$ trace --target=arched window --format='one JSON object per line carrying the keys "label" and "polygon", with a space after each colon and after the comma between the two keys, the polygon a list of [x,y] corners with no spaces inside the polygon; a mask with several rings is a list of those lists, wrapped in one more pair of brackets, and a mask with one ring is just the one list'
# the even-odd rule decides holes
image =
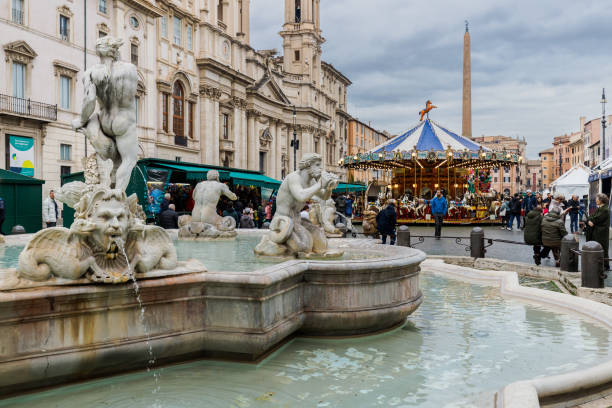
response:
{"label": "arched window", "polygon": [[173,92],[172,96],[173,100],[173,106],[174,110],[173,115],[173,131],[176,136],[184,136],[184,92],[183,87],[179,81],[176,81],[173,88]]}
{"label": "arched window", "polygon": [[300,23],[301,21],[301,0],[295,0],[295,21],[296,23]]}
{"label": "arched window", "polygon": [[217,9],[218,21],[222,21],[224,20],[223,15],[223,0],[218,0]]}

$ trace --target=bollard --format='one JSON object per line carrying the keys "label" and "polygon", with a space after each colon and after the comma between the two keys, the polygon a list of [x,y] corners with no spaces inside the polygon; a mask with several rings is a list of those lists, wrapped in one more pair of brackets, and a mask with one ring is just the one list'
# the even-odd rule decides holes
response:
{"label": "bollard", "polygon": [[561,240],[560,261],[560,270],[570,272],[578,272],[578,256],[571,250],[579,250],[579,244],[574,234],[568,234]]}
{"label": "bollard", "polygon": [[470,256],[474,258],[485,258],[484,237],[484,230],[479,227],[474,227],[470,234]]}
{"label": "bollard", "polygon": [[400,246],[405,246],[409,247],[411,242],[411,240],[410,231],[408,227],[404,225],[403,225],[398,228],[397,235],[397,245]]}
{"label": "bollard", "polygon": [[582,280],[581,285],[582,287],[595,288],[604,288],[603,250],[600,244],[594,241],[588,241],[582,246],[581,255]]}
{"label": "bollard", "polygon": [[16,225],[12,227],[11,232],[12,235],[21,234],[25,234],[26,232],[25,228],[21,225]]}

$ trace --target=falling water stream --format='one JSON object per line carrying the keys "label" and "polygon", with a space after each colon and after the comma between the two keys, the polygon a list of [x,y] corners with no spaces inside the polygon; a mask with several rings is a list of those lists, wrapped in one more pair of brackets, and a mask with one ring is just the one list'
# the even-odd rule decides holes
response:
{"label": "falling water stream", "polygon": [[[116,243],[124,257],[125,257],[128,268],[129,275],[133,285],[135,296],[140,308],[139,319],[142,325],[145,336],[145,340],[148,351],[147,372],[151,372],[152,367],[156,361],[151,342],[150,332],[145,317],[145,311],[140,294],[140,288],[136,278],[135,272],[132,268],[126,252],[124,243],[121,239],[117,239]],[[157,394],[160,390],[159,380],[160,374],[157,370],[153,369],[153,376],[155,384],[152,394]],[[155,406],[161,406],[157,400]]]}

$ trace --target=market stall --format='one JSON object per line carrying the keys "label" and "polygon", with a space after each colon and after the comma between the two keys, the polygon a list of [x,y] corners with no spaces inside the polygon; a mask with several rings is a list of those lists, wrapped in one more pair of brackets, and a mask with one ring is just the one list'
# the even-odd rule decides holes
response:
{"label": "market stall", "polygon": [[589,183],[590,169],[583,165],[579,164],[570,169],[549,185],[553,194],[560,193],[564,195],[567,200],[573,195],[576,195],[581,198],[589,193]]}
{"label": "market stall", "polygon": [[339,164],[347,168],[385,170],[391,173],[392,181],[385,188],[381,189],[376,200],[367,204],[381,208],[389,198],[395,198],[399,203],[399,223],[433,223],[429,201],[439,188],[448,200],[448,210],[447,221],[454,223],[491,223],[497,222],[496,212],[499,204],[501,185],[496,186],[492,179],[493,169],[502,169],[517,165],[523,159],[515,153],[504,151],[493,151],[465,137],[459,136],[427,117],[409,130],[365,153],[344,157]]}

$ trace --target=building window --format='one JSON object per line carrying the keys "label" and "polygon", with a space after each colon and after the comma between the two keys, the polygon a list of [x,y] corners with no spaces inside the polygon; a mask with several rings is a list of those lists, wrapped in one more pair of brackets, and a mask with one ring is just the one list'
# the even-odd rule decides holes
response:
{"label": "building window", "polygon": [[135,114],[136,124],[140,123],[139,122],[139,114],[140,98],[139,96],[135,96],[134,101]]}
{"label": "building window", "polygon": [[60,75],[60,107],[66,110],[70,109],[70,104],[71,82],[71,78],[63,75]]}
{"label": "building window", "polygon": [[194,129],[193,125],[194,121],[194,104],[193,102],[189,102],[188,107],[189,108],[188,113],[188,132],[189,137],[193,139],[194,135]]}
{"label": "building window", "polygon": [[131,45],[131,63],[135,65],[138,65],[138,45],[133,43]]}
{"label": "building window", "polygon": [[163,15],[161,19],[161,34],[162,38],[167,38],[167,16]]}
{"label": "building window", "polygon": [[138,19],[134,16],[133,16],[129,18],[130,25],[131,25],[133,29],[138,29],[139,25],[139,23]]}
{"label": "building window", "polygon": [[259,152],[259,170],[261,173],[265,173],[265,166],[266,152]]}
{"label": "building window", "polygon": [[301,21],[301,0],[295,0],[295,21],[296,23],[300,23]]}
{"label": "building window", "polygon": [[60,160],[65,161],[70,161],[71,159],[71,145],[67,144],[60,144]]}
{"label": "building window", "polygon": [[223,11],[223,0],[218,0],[217,7],[217,15],[218,21],[222,21],[224,20]]}
{"label": "building window", "polygon": [[13,96],[19,98],[25,98],[25,93],[26,71],[26,65],[18,62],[13,62],[13,79]]}
{"label": "building window", "polygon": [[[60,166],[60,176],[63,176],[71,174],[71,167],[69,166]],[[62,186],[63,184],[63,178],[62,180]]]}
{"label": "building window", "polygon": [[174,44],[181,46],[181,19],[177,17],[174,17],[173,23],[174,37]]}
{"label": "building window", "polygon": [[294,55],[294,61],[300,61],[300,52],[299,50],[295,50]]}
{"label": "building window", "polygon": [[224,113],[223,115],[222,113],[222,136],[224,140],[230,139],[229,138],[229,115]]}
{"label": "building window", "polygon": [[99,12],[106,14],[107,12],[107,0],[99,0],[98,3],[98,8]]}
{"label": "building window", "polygon": [[60,38],[65,41],[69,41],[69,28],[70,18],[64,15],[60,14],[59,19]]}
{"label": "building window", "polygon": [[173,131],[176,136],[184,136],[184,91],[181,84],[178,80],[174,85],[173,92],[173,106],[174,110],[173,115]]}
{"label": "building window", "polygon": [[192,50],[193,49],[192,38],[192,27],[191,25],[187,25],[186,29],[187,41],[187,48],[188,50]]}
{"label": "building window", "polygon": [[169,100],[169,96],[167,93],[163,93],[162,96],[162,113],[163,111],[162,117],[163,121],[162,126],[164,131],[168,133],[168,114]]}
{"label": "building window", "polygon": [[24,21],[24,9],[23,0],[12,0],[12,21],[15,23],[23,25]]}

